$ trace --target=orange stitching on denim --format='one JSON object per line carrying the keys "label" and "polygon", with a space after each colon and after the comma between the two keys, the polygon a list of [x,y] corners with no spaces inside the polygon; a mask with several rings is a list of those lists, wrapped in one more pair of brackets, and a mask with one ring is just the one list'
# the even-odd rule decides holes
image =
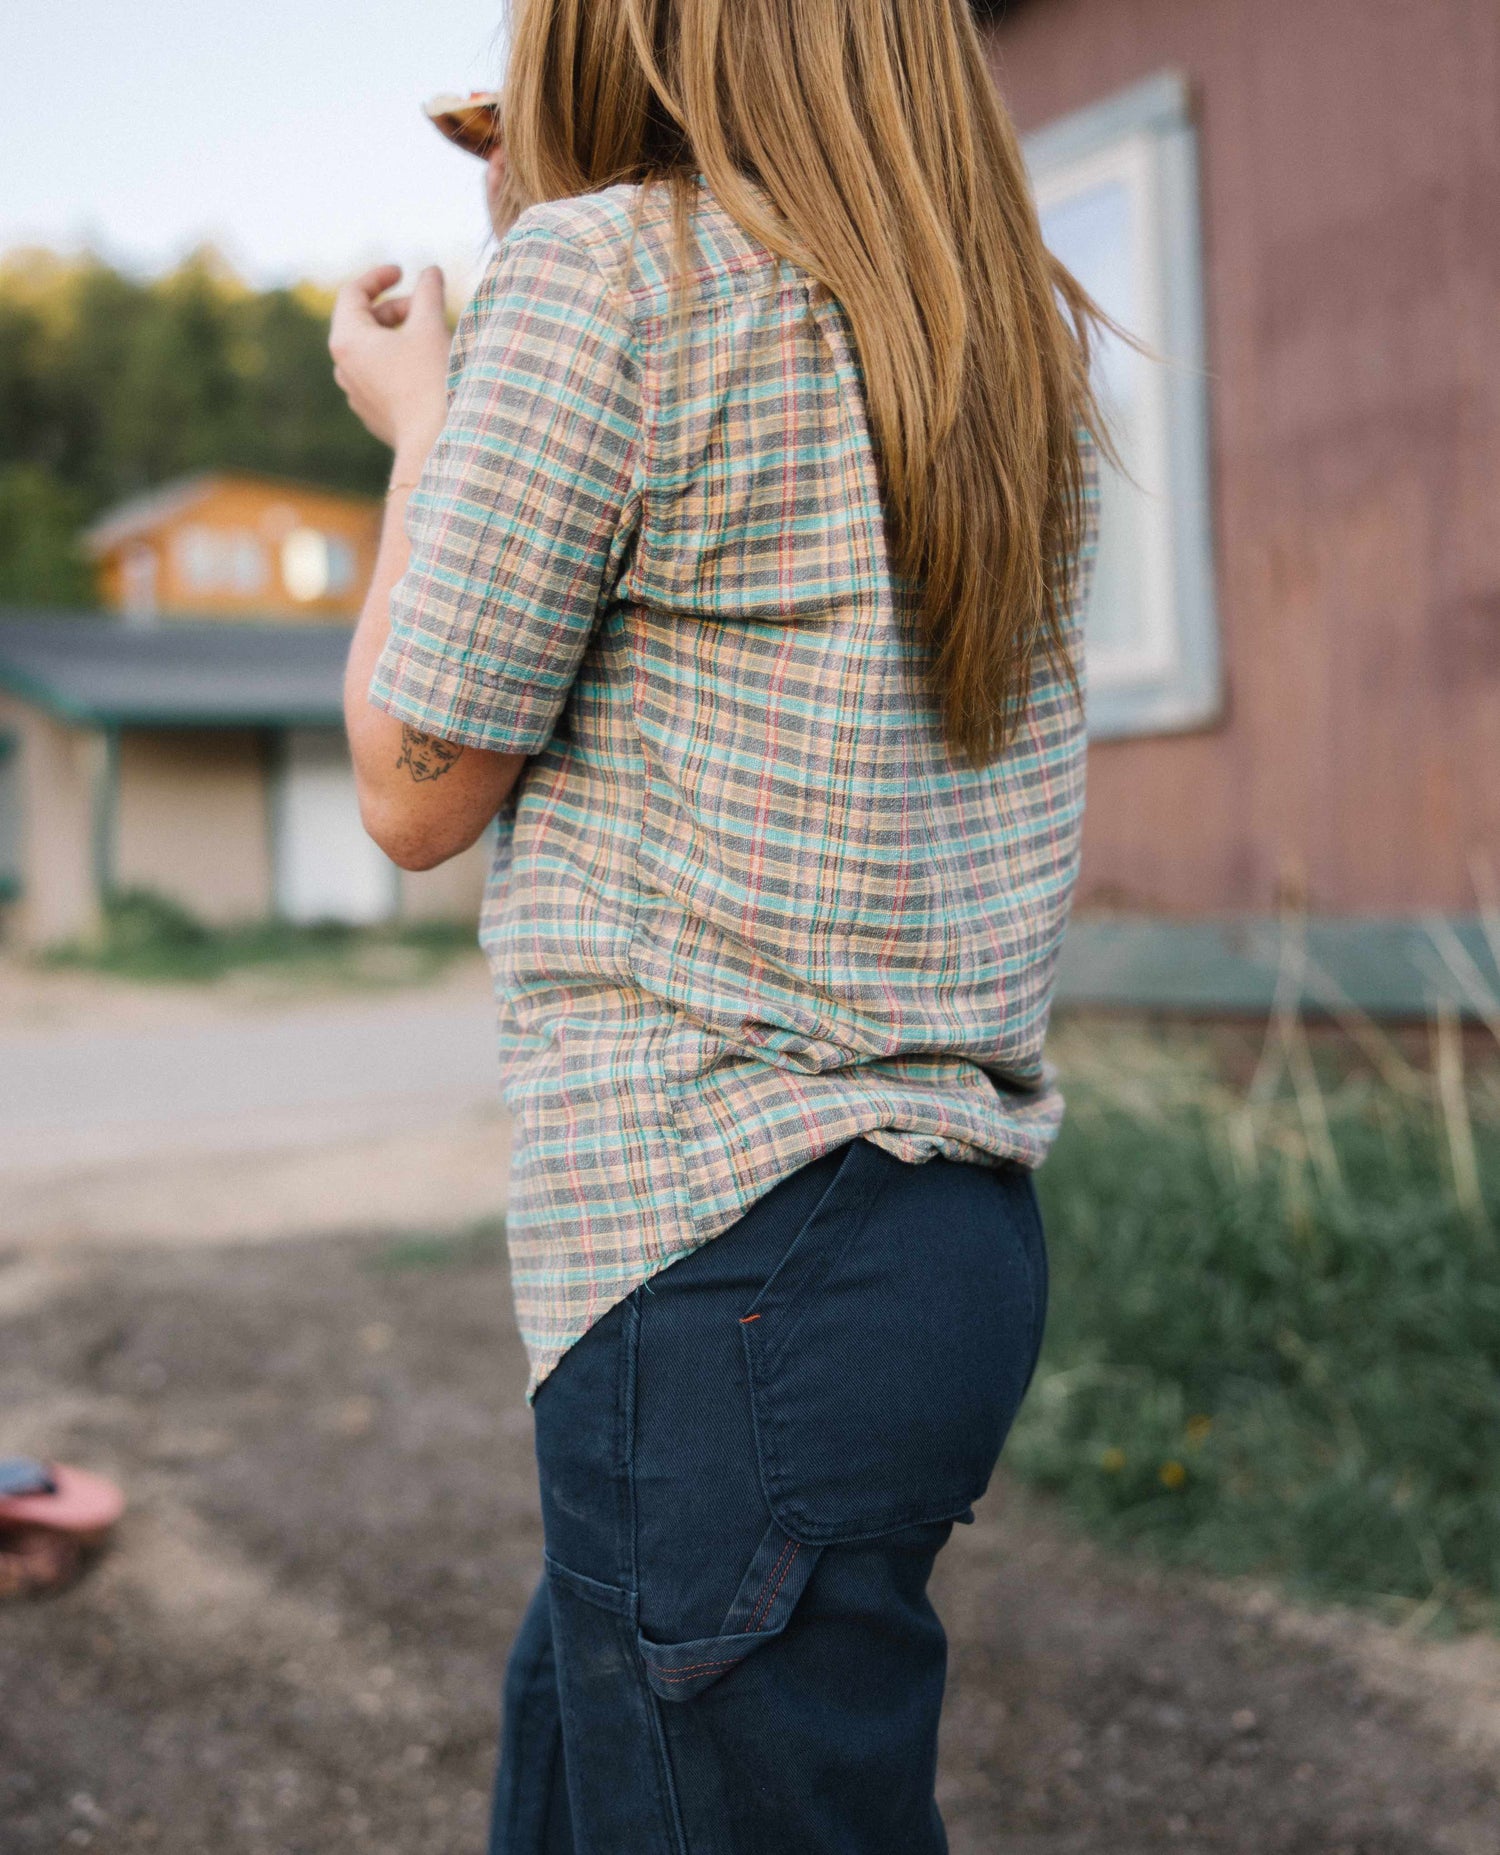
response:
{"label": "orange stitching on denim", "polygon": [[801,1549],[801,1542],[794,1544],[792,1553],[779,1579],[766,1608],[768,1612],[771,1605],[779,1594],[780,1590],[791,1570],[793,1564]]}
{"label": "orange stitching on denim", "polygon": [[692,1678],[694,1673],[709,1669],[729,1667],[745,1659],[743,1654],[732,1658],[693,1665],[686,1665],[682,1671],[674,1674],[658,1674],[658,1679],[668,1682],[674,1682]]}
{"label": "orange stitching on denim", "polygon": [[760,1611],[760,1621],[768,1614],[801,1548],[800,1542],[792,1544],[792,1550],[780,1577]]}
{"label": "orange stitching on denim", "polygon": [[748,1324],[752,1321],[762,1318],[760,1314],[752,1314],[751,1316],[741,1317],[739,1324]]}
{"label": "orange stitching on denim", "polygon": [[769,1586],[779,1570],[789,1550],[795,1555],[795,1543],[788,1539],[784,1542],[777,1559],[767,1573],[752,1605],[752,1609],[749,1619],[743,1627],[747,1633],[756,1627],[759,1614]]}

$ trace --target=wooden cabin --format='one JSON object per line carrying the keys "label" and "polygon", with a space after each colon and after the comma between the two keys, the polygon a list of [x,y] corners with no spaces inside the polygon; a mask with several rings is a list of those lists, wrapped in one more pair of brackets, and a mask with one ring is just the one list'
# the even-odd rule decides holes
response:
{"label": "wooden cabin", "polygon": [[349,624],[357,615],[373,567],[380,526],[379,500],[241,472],[206,472],[170,482],[107,511],[81,538],[96,567],[100,605],[135,624],[177,618]]}

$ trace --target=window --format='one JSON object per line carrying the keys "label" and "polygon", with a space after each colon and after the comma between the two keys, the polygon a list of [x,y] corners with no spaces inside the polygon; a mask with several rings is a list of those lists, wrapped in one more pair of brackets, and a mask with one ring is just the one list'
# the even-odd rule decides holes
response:
{"label": "window", "polygon": [[266,562],[264,550],[258,540],[250,533],[238,532],[226,543],[224,560],[225,580],[234,592],[246,596],[261,592],[266,579]]}
{"label": "window", "polygon": [[288,591],[295,600],[305,603],[343,594],[353,585],[356,568],[354,550],[347,542],[310,527],[299,526],[286,536],[281,549],[282,578]]}
{"label": "window", "polygon": [[329,566],[329,595],[341,595],[348,592],[355,582],[357,566],[355,550],[349,542],[333,537],[328,537]]}
{"label": "window", "polygon": [[121,555],[120,568],[120,602],[127,624],[144,625],[153,622],[158,612],[158,556],[156,550],[146,544],[136,543],[127,546]]}
{"label": "window", "polygon": [[178,574],[189,593],[249,596],[262,591],[266,578],[265,551],[253,534],[242,530],[222,530],[195,524],[183,527],[174,538],[174,553]]}
{"label": "window", "polygon": [[1215,718],[1222,703],[1209,522],[1206,410],[1195,144],[1183,80],[1168,73],[1060,121],[1028,138],[1026,150],[1046,242],[1108,314],[1144,341],[1159,359],[1149,359],[1107,334],[1095,359],[1095,378],[1127,475],[1106,466],[1102,485],[1099,555],[1087,626],[1090,733],[1098,738],[1187,729]]}
{"label": "window", "polygon": [[216,538],[210,530],[195,525],[183,529],[174,540],[178,572],[185,586],[195,592],[205,592],[214,589],[217,584],[218,551]]}

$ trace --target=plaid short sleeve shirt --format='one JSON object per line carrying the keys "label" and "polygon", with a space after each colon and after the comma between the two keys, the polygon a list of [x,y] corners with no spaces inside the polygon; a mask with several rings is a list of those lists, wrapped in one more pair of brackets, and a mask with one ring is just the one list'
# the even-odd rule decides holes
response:
{"label": "plaid short sleeve shirt", "polygon": [[620,187],[529,210],[503,240],[454,336],[447,423],[408,506],[411,564],[391,597],[391,634],[371,686],[375,705],[445,740],[532,756],[502,814],[481,930],[499,1001],[502,1087],[516,1126],[507,1229],[517,1314],[532,1366],[527,1401],[570,1345],[650,1275],[716,1236],[783,1175],[861,1133],[903,1159],[1038,1164],[1055,1136],[1062,1104],[1041,1056],[1057,953],[1076,873],[1085,745],[1078,693],[1041,667],[1022,730],[1000,761],[976,771],[950,757],[920,673],[909,592],[890,569],[857,358],[843,311],[813,279],[762,249],[700,188],[693,224],[697,256],[679,321],[669,316],[674,243],[668,209]]}

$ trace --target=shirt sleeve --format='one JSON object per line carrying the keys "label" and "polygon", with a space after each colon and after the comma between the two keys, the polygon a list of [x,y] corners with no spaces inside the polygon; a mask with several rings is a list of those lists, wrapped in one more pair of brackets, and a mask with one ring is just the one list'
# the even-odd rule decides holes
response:
{"label": "shirt sleeve", "polygon": [[547,225],[517,226],[503,242],[459,324],[450,360],[448,418],[406,507],[411,563],[390,594],[390,636],[372,674],[371,704],[433,736],[494,751],[532,753],[546,743],[566,701],[599,610],[619,576],[639,508],[635,466],[640,418],[639,376],[625,307],[587,251]]}

